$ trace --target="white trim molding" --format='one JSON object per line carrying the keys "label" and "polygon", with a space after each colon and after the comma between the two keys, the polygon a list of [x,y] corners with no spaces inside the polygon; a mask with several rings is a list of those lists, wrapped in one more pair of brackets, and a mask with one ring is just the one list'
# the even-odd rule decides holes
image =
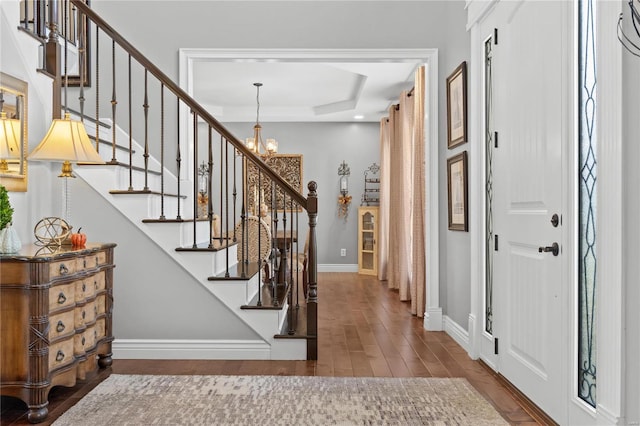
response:
{"label": "white trim molding", "polygon": [[358,264],[317,264],[317,272],[345,272],[349,273],[358,272]]}
{"label": "white trim molding", "polygon": [[[179,84],[188,94],[193,95],[193,75],[195,62],[206,60],[225,61],[253,60],[289,62],[317,61],[330,62],[351,62],[365,61],[374,62],[413,61],[423,63],[426,69],[425,124],[425,138],[427,146],[425,153],[425,170],[427,182],[426,218],[427,228],[425,236],[427,242],[426,257],[427,273],[426,284],[426,297],[427,303],[424,326],[429,330],[441,330],[442,316],[439,294],[439,251],[438,152],[438,49],[433,48],[423,49],[388,49],[384,48],[356,49],[233,49],[181,48],[179,52]],[[185,108],[181,113],[181,140],[191,141],[192,126],[189,125],[189,115]],[[193,164],[193,152],[192,144],[181,144],[181,148],[189,151],[182,153],[182,157],[187,159],[187,166],[181,170],[183,178],[190,176],[188,168]],[[427,313],[433,320],[427,322]]]}
{"label": "white trim molding", "polygon": [[443,318],[444,331],[458,343],[461,347],[467,351],[469,350],[469,333],[461,326],[449,317],[445,315]]}
{"label": "white trim molding", "polygon": [[271,359],[271,345],[261,340],[176,340],[154,339],[115,339],[112,345],[114,359],[177,359],[192,360],[197,359],[220,360],[239,360],[243,359],[252,360],[266,360]]}
{"label": "white trim molding", "polygon": [[597,123],[597,206],[609,206],[598,210],[596,234],[597,238],[597,282],[596,323],[597,416],[608,424],[619,424],[624,414],[624,403],[623,392],[625,379],[623,334],[624,328],[622,269],[623,250],[622,245],[623,222],[622,131],[622,47],[616,36],[616,24],[622,8],[621,2],[600,2],[596,2],[596,41],[597,99],[596,105]]}
{"label": "white trim molding", "polygon": [[427,308],[424,317],[424,328],[429,331],[443,331],[443,318],[442,309],[439,307],[435,308]]}

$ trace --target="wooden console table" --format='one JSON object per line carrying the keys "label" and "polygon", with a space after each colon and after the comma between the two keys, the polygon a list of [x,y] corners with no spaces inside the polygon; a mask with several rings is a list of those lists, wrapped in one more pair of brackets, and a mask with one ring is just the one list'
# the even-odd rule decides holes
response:
{"label": "wooden console table", "polygon": [[53,386],[74,386],[77,379],[83,380],[88,373],[111,365],[113,286],[113,253],[115,244],[94,243],[82,248],[66,246],[51,248],[33,245],[26,246],[18,253],[0,255],[0,394],[19,398],[28,405],[28,421],[35,423],[45,420],[48,414],[48,393]]}

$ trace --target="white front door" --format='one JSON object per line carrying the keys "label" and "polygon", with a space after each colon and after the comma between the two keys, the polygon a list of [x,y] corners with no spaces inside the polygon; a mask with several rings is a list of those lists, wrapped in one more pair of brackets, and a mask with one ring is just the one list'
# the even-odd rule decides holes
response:
{"label": "white front door", "polygon": [[[573,51],[565,38],[567,25],[571,26],[569,8],[560,1],[546,2],[529,0],[518,2],[500,2],[503,23],[498,29],[498,44],[494,49],[494,97],[495,129],[499,135],[499,146],[494,151],[494,235],[499,239],[494,254],[494,336],[498,338],[498,371],[555,420],[561,422],[566,418],[567,402],[566,379],[561,368],[569,347],[564,336],[566,322],[562,317],[563,289],[562,274],[565,257],[562,252],[563,226],[560,222],[563,190],[567,183],[563,181],[562,144],[571,143],[568,139],[567,87],[572,81],[564,59]],[[553,214],[558,216],[557,227],[552,224]],[[555,242],[559,252],[553,253]]]}

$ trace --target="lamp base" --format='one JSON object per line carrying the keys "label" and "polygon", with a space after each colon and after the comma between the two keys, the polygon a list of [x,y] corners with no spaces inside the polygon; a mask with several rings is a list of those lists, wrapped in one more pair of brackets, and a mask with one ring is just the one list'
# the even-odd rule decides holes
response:
{"label": "lamp base", "polygon": [[0,173],[7,173],[8,171],[8,163],[6,159],[1,159],[0,162]]}
{"label": "lamp base", "polygon": [[76,177],[73,173],[72,169],[72,165],[69,161],[65,161],[62,165],[61,174],[57,176],[60,177],[65,177],[74,178]]}

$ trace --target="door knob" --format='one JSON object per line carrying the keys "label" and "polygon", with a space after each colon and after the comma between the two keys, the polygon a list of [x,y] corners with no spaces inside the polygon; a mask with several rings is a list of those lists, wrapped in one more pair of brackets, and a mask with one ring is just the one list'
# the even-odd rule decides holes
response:
{"label": "door knob", "polygon": [[559,252],[559,247],[558,243],[554,242],[551,246],[541,247],[539,247],[539,251],[540,253],[545,252],[551,252],[554,256],[558,256]]}

